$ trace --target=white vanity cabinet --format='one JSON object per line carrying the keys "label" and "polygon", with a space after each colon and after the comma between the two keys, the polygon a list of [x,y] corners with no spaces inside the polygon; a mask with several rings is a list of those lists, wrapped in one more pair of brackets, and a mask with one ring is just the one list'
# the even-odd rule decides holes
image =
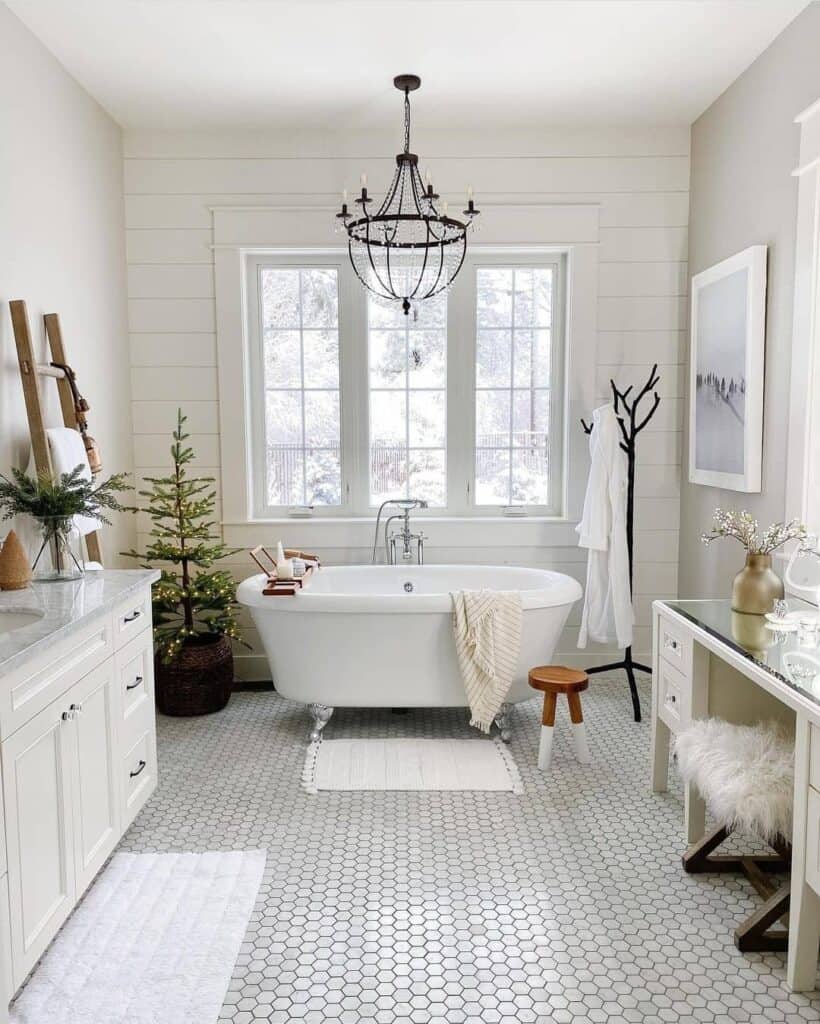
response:
{"label": "white vanity cabinet", "polygon": [[68,705],[62,701],[47,707],[2,744],[2,752],[6,829],[10,854],[8,876],[14,987],[19,985],[72,909],[76,894],[74,842],[72,816],[72,755],[73,723],[64,719]]}
{"label": "white vanity cabinet", "polygon": [[[5,851],[0,848],[0,964],[10,978],[9,996],[20,986],[157,785],[150,586],[144,583],[133,593],[82,622],[3,677],[0,686],[0,760],[5,818]],[[6,999],[0,1001],[0,1022],[4,1021]]]}

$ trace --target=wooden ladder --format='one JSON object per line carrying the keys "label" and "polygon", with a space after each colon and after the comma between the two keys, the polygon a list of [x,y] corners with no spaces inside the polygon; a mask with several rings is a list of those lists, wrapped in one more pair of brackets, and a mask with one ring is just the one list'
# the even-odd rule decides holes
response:
{"label": "wooden ladder", "polygon": [[[22,299],[9,302],[26,409],[29,424],[35,467],[38,475],[51,477],[53,473],[50,458],[39,381],[39,377],[55,379],[64,423],[67,428],[77,429],[73,394],[65,372],[57,367],[37,363],[33,348],[26,303]],[[45,330],[50,349],[52,362],[68,366],[58,315],[47,313],[44,317]],[[89,559],[102,564],[99,531],[93,531],[84,536]]]}

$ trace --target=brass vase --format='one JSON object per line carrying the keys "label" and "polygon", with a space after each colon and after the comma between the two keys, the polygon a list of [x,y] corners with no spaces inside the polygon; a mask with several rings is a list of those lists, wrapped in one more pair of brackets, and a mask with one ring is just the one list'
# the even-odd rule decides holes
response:
{"label": "brass vase", "polygon": [[740,613],[762,615],[772,610],[774,601],[784,597],[784,588],[782,580],[771,568],[772,562],[771,554],[763,554],[747,553],[745,566],[734,578],[732,589],[732,610]]}

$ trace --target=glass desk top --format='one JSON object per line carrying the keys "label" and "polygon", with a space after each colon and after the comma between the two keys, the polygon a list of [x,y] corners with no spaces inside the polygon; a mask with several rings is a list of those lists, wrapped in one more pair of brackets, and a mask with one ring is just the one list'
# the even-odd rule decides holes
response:
{"label": "glass desk top", "polygon": [[817,629],[798,629],[788,632],[770,629],[766,617],[733,612],[730,600],[697,600],[667,601],[663,603],[743,656],[753,661],[791,688],[820,705],[820,612],[816,606],[795,598],[789,598],[789,610],[807,620],[815,620]]}

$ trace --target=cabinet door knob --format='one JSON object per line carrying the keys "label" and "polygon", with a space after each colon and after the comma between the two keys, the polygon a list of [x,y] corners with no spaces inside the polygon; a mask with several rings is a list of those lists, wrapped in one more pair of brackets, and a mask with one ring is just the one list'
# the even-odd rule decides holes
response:
{"label": "cabinet door knob", "polygon": [[140,617],[142,613],[140,610],[136,610],[129,615],[124,616],[123,623],[129,623],[134,621]]}
{"label": "cabinet door knob", "polygon": [[62,721],[71,721],[74,717],[74,712],[71,710],[62,712],[61,717]]}
{"label": "cabinet door knob", "polygon": [[134,683],[127,684],[126,689],[128,691],[132,690],[138,687],[142,684],[144,677],[139,675],[135,677]]}
{"label": "cabinet door knob", "polygon": [[82,703],[78,704],[72,703],[69,710],[75,715],[82,713],[83,707]]}
{"label": "cabinet door knob", "polygon": [[138,776],[144,770],[146,766],[146,761],[141,759],[139,762],[139,765],[136,771],[129,772],[131,778]]}

